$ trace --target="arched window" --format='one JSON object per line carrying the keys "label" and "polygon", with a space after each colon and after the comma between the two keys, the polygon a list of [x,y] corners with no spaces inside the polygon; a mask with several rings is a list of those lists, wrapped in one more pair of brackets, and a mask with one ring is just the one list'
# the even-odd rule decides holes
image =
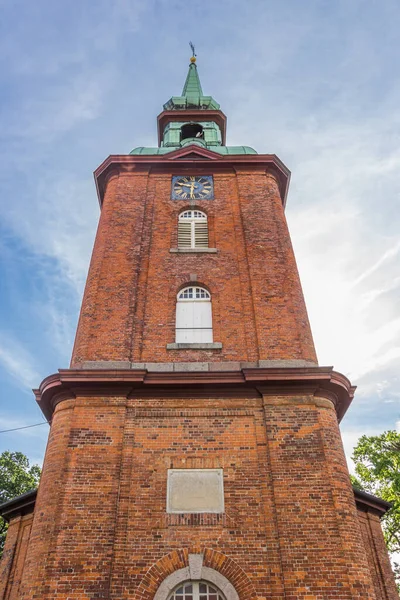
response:
{"label": "arched window", "polygon": [[207,216],[204,212],[197,210],[185,210],[184,212],[180,213],[178,221],[178,248],[204,248],[208,247],[208,229]]}
{"label": "arched window", "polygon": [[211,295],[205,288],[195,286],[191,286],[183,289],[178,293],[176,309],[176,343],[213,343],[212,318]]}
{"label": "arched window", "polygon": [[221,592],[215,586],[203,581],[198,582],[190,581],[179,585],[169,596],[167,600],[225,600],[225,598]]}

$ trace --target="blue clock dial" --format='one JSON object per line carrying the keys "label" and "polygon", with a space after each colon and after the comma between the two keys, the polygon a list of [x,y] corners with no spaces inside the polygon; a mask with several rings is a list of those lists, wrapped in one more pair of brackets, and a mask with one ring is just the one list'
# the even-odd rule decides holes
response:
{"label": "blue clock dial", "polygon": [[213,199],[213,180],[212,176],[173,176],[172,181],[172,199],[179,200],[186,200],[195,199],[199,200],[204,199]]}

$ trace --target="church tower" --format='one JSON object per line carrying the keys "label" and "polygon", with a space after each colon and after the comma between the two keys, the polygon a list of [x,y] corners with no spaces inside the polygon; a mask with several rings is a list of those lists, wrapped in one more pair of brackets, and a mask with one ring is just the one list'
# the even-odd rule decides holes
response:
{"label": "church tower", "polygon": [[[137,147],[128,155],[109,156],[94,173],[101,211],[70,367],[46,378],[35,392],[40,408],[52,424],[35,509],[19,509],[21,498],[7,505],[11,536],[6,550],[19,549],[20,562],[6,554],[6,584],[1,598],[152,600],[333,600],[398,599],[379,522],[388,504],[351,488],[338,425],[353,397],[354,389],[346,378],[329,367],[318,366],[303,295],[284,212],[290,172],[274,154],[259,154],[248,146],[226,146],[226,117],[212,96],[204,96],[194,56],[181,95],[170,98],[158,118],[158,147]],[[17,520],[30,524],[24,540]]]}

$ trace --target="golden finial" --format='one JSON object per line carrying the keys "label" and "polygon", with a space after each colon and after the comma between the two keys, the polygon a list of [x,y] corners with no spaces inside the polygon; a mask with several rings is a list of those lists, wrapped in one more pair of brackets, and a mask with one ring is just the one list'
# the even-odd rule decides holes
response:
{"label": "golden finial", "polygon": [[192,42],[189,42],[190,48],[191,46],[192,53],[192,57],[190,59],[191,64],[196,63],[196,59],[195,48]]}

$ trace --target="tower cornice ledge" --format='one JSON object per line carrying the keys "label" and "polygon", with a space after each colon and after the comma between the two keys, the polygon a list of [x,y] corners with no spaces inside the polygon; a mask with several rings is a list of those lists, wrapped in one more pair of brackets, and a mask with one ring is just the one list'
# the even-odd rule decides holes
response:
{"label": "tower cornice ledge", "polygon": [[290,171],[282,161],[274,154],[234,154],[222,155],[207,148],[202,148],[195,145],[190,145],[175,150],[165,155],[110,155],[94,172],[94,176],[100,208],[103,202],[107,182],[111,174],[118,174],[119,170],[127,170],[140,173],[154,171],[156,170],[163,173],[167,172],[171,173],[178,168],[181,170],[189,164],[192,174],[198,168],[203,169],[212,161],[212,167],[213,173],[229,169],[238,170],[264,170],[270,172],[277,178],[282,204],[285,208],[290,178]]}
{"label": "tower cornice ledge", "polygon": [[201,371],[150,371],[136,368],[124,369],[93,368],[89,369],[62,369],[44,379],[38,389],[33,390],[38,404],[47,420],[51,421],[56,405],[66,399],[72,399],[78,396],[123,396],[127,398],[141,394],[150,395],[160,398],[176,394],[180,397],[209,397],[212,391],[220,397],[257,396],[280,396],[307,395],[330,400],[334,404],[339,423],[349,407],[356,389],[344,375],[334,371],[332,367],[291,367],[269,368],[256,367],[227,371],[223,370]]}

